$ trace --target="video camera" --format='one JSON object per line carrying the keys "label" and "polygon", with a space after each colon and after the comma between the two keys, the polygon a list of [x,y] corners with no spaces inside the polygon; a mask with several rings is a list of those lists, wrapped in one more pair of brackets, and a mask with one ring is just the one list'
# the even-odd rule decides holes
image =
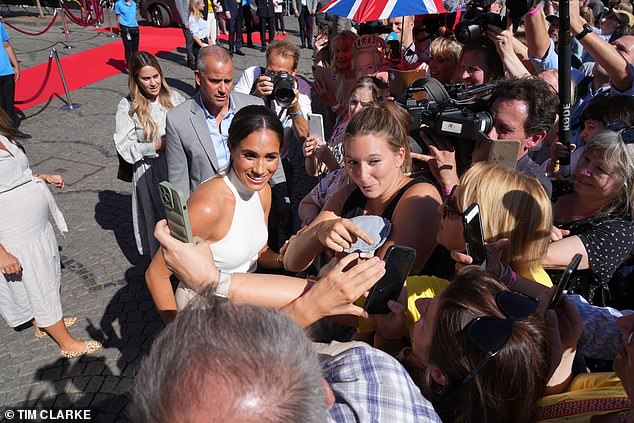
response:
{"label": "video camera", "polygon": [[[468,86],[461,83],[444,86],[438,81],[432,78],[419,78],[412,83],[401,99],[397,100],[398,104],[409,112],[412,120],[410,130],[417,131],[423,123],[428,126],[432,133],[458,139],[475,140],[480,133],[487,134],[493,126],[493,116],[488,112],[490,95],[495,85],[490,83],[476,86]],[[427,98],[422,100],[416,100],[413,95],[424,90],[427,94]]]}

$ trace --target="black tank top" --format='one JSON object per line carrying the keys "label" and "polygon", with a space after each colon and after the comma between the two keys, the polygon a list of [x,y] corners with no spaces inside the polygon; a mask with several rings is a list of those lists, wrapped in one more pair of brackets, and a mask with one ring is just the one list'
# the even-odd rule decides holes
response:
{"label": "black tank top", "polygon": [[[419,273],[421,275],[431,275],[450,280],[453,277],[455,266],[448,250],[438,244]],[[349,196],[346,200],[342,209],[341,216],[348,219],[364,214],[367,199],[358,186]],[[427,178],[420,176],[410,181],[400,189],[381,214],[381,216],[391,221],[394,212],[400,200],[407,190],[413,186],[422,183],[431,183]],[[425,237],[425,234],[420,235]]]}

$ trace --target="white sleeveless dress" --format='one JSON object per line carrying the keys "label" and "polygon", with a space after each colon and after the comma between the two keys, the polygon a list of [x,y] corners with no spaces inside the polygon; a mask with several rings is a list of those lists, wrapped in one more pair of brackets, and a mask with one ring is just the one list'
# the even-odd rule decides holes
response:
{"label": "white sleeveless dress", "polygon": [[[249,190],[238,178],[232,168],[227,175],[221,176],[235,197],[235,206],[230,229],[224,238],[210,245],[216,266],[223,271],[230,273],[250,273],[256,270],[259,253],[266,244],[268,237],[268,232],[263,209],[258,192]],[[175,293],[177,310],[183,309],[191,299],[198,295],[181,281]]]}

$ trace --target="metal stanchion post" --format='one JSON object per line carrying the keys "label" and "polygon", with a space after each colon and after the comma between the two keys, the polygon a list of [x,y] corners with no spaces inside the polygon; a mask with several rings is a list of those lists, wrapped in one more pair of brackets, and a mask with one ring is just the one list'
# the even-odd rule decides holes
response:
{"label": "metal stanchion post", "polygon": [[94,26],[95,28],[99,28],[101,27],[103,23],[99,17],[99,2],[96,0],[92,0],[91,6],[97,20]]}
{"label": "metal stanchion post", "polygon": [[68,89],[63,71],[59,57],[56,49],[52,48],[50,53],[50,57],[54,58],[57,64],[58,70],[60,74],[61,79],[65,93],[66,99],[66,104],[60,108],[67,110],[72,110],[77,109],[81,105],[72,103],[69,90]]}
{"label": "metal stanchion post", "polygon": [[118,36],[114,33],[111,21],[110,10],[109,4],[106,4],[106,5],[103,10],[104,10],[104,14],[107,14],[108,24],[110,32],[110,34],[108,35],[110,38],[114,38]]}
{"label": "metal stanchion post", "polygon": [[60,12],[62,16],[63,24],[66,42],[62,44],[64,44],[64,48],[69,49],[71,49],[75,47],[71,45],[69,37],[69,32],[67,26],[66,18],[65,16],[65,12],[63,8],[60,8]]}

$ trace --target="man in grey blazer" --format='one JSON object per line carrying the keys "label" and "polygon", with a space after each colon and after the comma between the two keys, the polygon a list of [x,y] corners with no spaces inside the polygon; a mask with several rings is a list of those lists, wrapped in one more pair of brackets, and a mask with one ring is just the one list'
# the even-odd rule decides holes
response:
{"label": "man in grey blazer", "polygon": [[227,144],[228,130],[234,115],[241,108],[248,105],[265,105],[261,98],[238,93],[231,93],[233,82],[233,66],[232,59],[227,50],[219,46],[209,46],[201,49],[198,62],[198,68],[195,72],[195,78],[201,89],[193,97],[173,109],[167,114],[166,125],[166,156],[168,171],[168,180],[184,193],[187,198],[201,183],[225,170],[229,164],[229,148]]}

